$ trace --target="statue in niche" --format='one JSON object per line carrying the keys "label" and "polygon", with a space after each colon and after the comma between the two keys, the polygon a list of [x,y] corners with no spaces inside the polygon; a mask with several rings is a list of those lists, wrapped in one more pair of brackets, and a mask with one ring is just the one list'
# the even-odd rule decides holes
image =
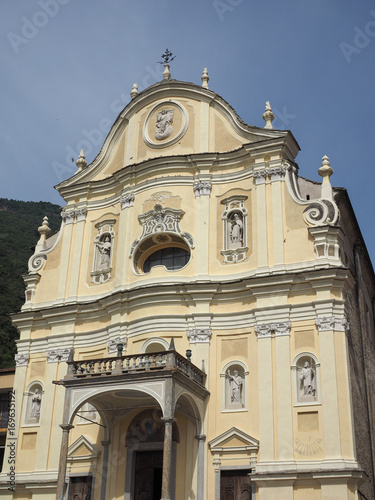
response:
{"label": "statue in niche", "polygon": [[103,269],[107,269],[110,267],[111,253],[111,240],[110,235],[106,234],[101,237],[99,241],[96,243],[97,247],[99,253],[97,261],[97,270]]}
{"label": "statue in niche", "polygon": [[242,401],[242,391],[243,381],[237,370],[234,371],[232,376],[229,368],[227,374],[230,384],[231,393],[230,395],[231,407],[243,408]]}
{"label": "statue in niche", "polygon": [[299,377],[301,394],[300,399],[302,401],[315,401],[316,390],[315,385],[315,373],[314,369],[310,365],[308,361],[305,361],[304,365],[302,369]]}
{"label": "statue in niche", "polygon": [[235,213],[232,220],[231,219],[230,234],[231,247],[233,248],[237,248],[243,246],[243,222],[238,213]]}
{"label": "statue in niche", "polygon": [[162,140],[168,138],[172,134],[173,128],[173,118],[174,110],[163,109],[161,112],[157,113],[156,122],[155,138],[158,140]]}
{"label": "statue in niche", "polygon": [[42,398],[42,394],[40,393],[39,389],[35,389],[35,391],[32,397],[32,404],[30,413],[29,417],[32,419],[39,420],[40,416],[40,411]]}

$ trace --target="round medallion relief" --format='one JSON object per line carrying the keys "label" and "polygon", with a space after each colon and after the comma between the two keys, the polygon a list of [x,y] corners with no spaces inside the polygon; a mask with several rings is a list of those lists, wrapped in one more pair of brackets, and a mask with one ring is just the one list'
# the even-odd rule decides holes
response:
{"label": "round medallion relief", "polygon": [[146,118],[143,129],[143,139],[148,146],[154,148],[163,148],[172,145],[180,140],[186,132],[189,123],[189,119],[187,111],[178,101],[169,100],[158,104],[151,109]]}

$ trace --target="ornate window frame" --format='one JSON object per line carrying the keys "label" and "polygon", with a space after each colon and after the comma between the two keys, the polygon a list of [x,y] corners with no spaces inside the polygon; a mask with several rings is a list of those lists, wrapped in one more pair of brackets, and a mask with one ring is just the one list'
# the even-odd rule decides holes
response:
{"label": "ornate window frame", "polygon": [[[28,386],[26,390],[23,395],[24,396],[22,416],[22,423],[21,427],[38,427],[41,425],[42,417],[42,413],[44,394],[44,384],[39,380],[33,380]],[[41,399],[39,411],[39,418],[37,419],[30,417],[30,413],[32,408],[32,397],[34,396],[36,388],[40,391]]]}
{"label": "ornate window frame", "polygon": [[[223,413],[232,412],[241,412],[248,411],[248,381],[249,371],[245,363],[241,361],[237,360],[231,360],[225,364],[220,373],[221,383],[221,412]],[[242,395],[242,403],[243,407],[241,408],[230,407],[230,403],[228,403],[230,392],[230,383],[227,374],[228,369],[232,369],[233,371],[239,367],[243,372]]]}
{"label": "ornate window frame", "polygon": [[[222,200],[221,204],[225,205],[225,209],[222,214],[223,228],[223,249],[221,253],[224,257],[224,263],[230,264],[234,264],[245,260],[248,249],[247,242],[247,210],[244,205],[244,201],[249,197],[245,195],[234,195]],[[236,225],[234,222],[236,215],[241,222],[240,228],[241,240],[238,242],[231,242],[231,228]]]}
{"label": "ornate window frame", "polygon": [[[150,255],[156,251],[161,249],[174,247],[184,249],[190,254],[190,258],[187,264],[178,270],[183,269],[191,262],[192,250],[194,247],[194,242],[191,235],[180,230],[179,223],[185,212],[180,209],[176,209],[169,207],[164,207],[160,204],[156,203],[153,209],[137,216],[143,228],[140,238],[135,240],[132,245],[130,252],[130,258],[132,258],[132,266],[134,274],[139,275],[144,275],[143,268],[143,264]],[[168,272],[175,272],[176,270],[165,270]]]}
{"label": "ornate window frame", "polygon": [[[320,364],[317,356],[310,352],[300,352],[294,359],[291,368],[293,380],[293,390],[294,406],[306,406],[321,405],[320,375]],[[300,375],[303,365],[306,361],[310,363],[310,367],[313,364],[315,383],[315,393],[314,397],[317,398],[313,401],[305,401],[301,400]]]}
{"label": "ornate window frame", "polygon": [[[95,228],[97,228],[97,234],[94,239],[94,253],[92,270],[90,274],[92,278],[92,283],[99,284],[104,283],[111,278],[113,255],[113,243],[115,235],[113,227],[116,222],[116,219],[108,219],[95,224]],[[103,253],[100,252],[99,248],[108,236],[110,239],[109,264],[103,268],[99,263],[99,259],[102,258]]]}

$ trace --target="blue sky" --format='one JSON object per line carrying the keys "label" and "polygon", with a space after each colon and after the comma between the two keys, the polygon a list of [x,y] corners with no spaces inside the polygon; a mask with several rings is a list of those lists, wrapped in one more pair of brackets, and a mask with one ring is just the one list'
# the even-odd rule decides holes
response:
{"label": "blue sky", "polygon": [[375,167],[371,149],[375,135],[375,63],[375,0],[262,0],[136,0],[19,0],[13,3],[2,0],[0,4],[1,24],[1,45],[0,142],[2,157],[0,184],[0,197],[65,204],[53,186],[74,173],[76,169],[70,158],[77,157],[80,146],[85,146],[88,163],[95,157],[106,135],[104,131],[130,99],[131,84],[138,82],[140,89],[161,80],[162,66],[157,64],[167,46],[177,56],[171,66],[172,78],[199,83],[204,66],[208,68],[210,89],[218,93],[232,105],[246,123],[263,127],[264,102],[269,99],[276,117],[275,128],[291,129],[302,149],[297,158],[302,176],[319,181],[318,170],[323,154],[329,156],[334,173],[331,179],[333,185],[347,188],[370,254],[375,262],[375,235],[370,219],[375,209],[373,172]]}

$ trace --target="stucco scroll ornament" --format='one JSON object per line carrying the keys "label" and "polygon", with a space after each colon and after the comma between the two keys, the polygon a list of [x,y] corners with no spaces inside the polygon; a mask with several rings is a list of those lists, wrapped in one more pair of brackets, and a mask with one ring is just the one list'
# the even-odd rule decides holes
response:
{"label": "stucco scroll ornament", "polygon": [[59,362],[59,361],[64,362],[68,361],[69,356],[71,352],[71,349],[67,348],[63,349],[53,349],[46,352],[47,358],[48,363]]}
{"label": "stucco scroll ornament", "polygon": [[304,200],[301,195],[298,184],[297,166],[285,160],[283,165],[286,169],[286,183],[289,193],[296,203],[300,205],[306,205],[304,213],[305,222],[310,226],[321,226],[328,225],[332,226],[337,225],[339,217],[339,210],[332,196],[332,188],[328,189],[322,190],[321,197],[313,200]]}
{"label": "stucco scroll ornament", "polygon": [[173,121],[174,109],[171,110],[163,109],[156,115],[156,121],[155,138],[158,140],[162,140],[170,137],[173,131]]}

